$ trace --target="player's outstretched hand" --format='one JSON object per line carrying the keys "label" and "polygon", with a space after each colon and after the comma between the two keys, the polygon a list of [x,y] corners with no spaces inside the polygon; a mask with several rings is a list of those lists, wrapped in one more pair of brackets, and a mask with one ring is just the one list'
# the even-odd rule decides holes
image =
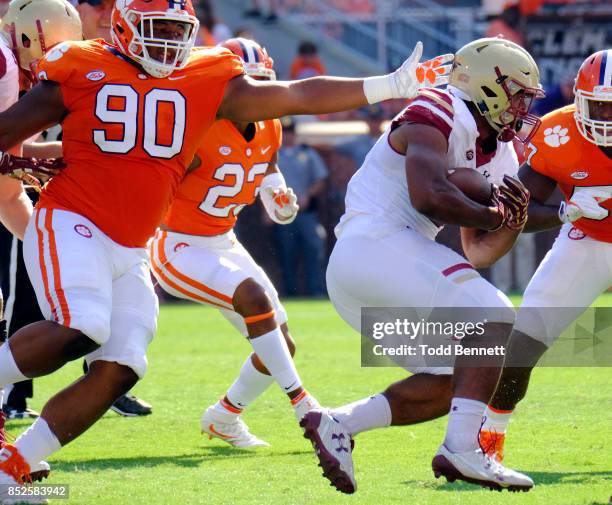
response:
{"label": "player's outstretched hand", "polygon": [[19,179],[32,186],[39,188],[51,177],[58,174],[65,166],[63,158],[43,159],[30,158],[15,156],[4,152],[0,152],[0,174],[5,175]]}
{"label": "player's outstretched hand", "polygon": [[586,188],[578,188],[572,197],[568,202],[562,202],[559,209],[559,218],[564,223],[571,223],[583,217],[585,218],[599,220],[604,219],[609,213],[608,209],[601,207],[600,203],[611,198],[610,192],[595,188],[584,187]]}
{"label": "player's outstretched hand", "polygon": [[449,80],[449,75],[454,58],[454,54],[445,54],[424,62],[420,63],[424,45],[419,41],[406,61],[394,72],[387,75],[368,78],[364,80],[364,92],[369,103],[375,103],[389,99],[414,98],[419,88],[441,86],[447,84]]}
{"label": "player's outstretched hand", "polygon": [[530,194],[526,187],[518,179],[505,175],[503,179],[504,185],[499,187],[499,196],[507,210],[507,219],[505,225],[512,230],[521,230],[527,221],[528,215],[528,207],[530,198]]}

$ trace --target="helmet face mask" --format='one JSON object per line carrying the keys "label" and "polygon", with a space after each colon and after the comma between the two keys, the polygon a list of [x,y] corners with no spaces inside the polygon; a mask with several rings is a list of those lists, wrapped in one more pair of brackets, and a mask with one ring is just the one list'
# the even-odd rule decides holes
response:
{"label": "helmet face mask", "polygon": [[597,52],[587,58],[581,66],[577,76],[574,89],[575,99],[575,111],[574,116],[578,130],[586,140],[600,147],[612,147],[612,49]]}
{"label": "helmet face mask", "polygon": [[144,70],[153,77],[160,78],[166,77],[176,70],[183,68],[187,63],[191,49],[195,44],[199,23],[188,0],[181,3],[164,0],[138,1],[128,2],[124,0],[118,0],[113,11],[112,18],[111,38],[124,54],[141,65]]}
{"label": "helmet face mask", "polygon": [[496,125],[499,132],[499,139],[503,142],[508,142],[512,140],[516,137],[523,143],[528,143],[536,132],[542,121],[533,114],[529,113],[532,105],[535,100],[543,97],[544,93],[542,89],[528,87],[511,78],[504,78],[501,73],[499,66],[495,68],[499,83],[506,93],[509,103],[508,107],[499,114],[499,121]]}

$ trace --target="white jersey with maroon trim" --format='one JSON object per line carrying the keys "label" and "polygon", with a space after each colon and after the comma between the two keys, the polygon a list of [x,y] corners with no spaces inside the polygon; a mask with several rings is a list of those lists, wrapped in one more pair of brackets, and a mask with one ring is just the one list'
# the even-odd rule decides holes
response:
{"label": "white jersey with maroon trim", "polygon": [[469,167],[477,170],[495,184],[501,184],[504,174],[515,176],[518,171],[518,160],[512,143],[498,142],[496,152],[487,155],[483,154],[477,142],[478,132],[475,120],[462,98],[463,92],[449,85],[446,90],[433,89],[421,89],[419,94],[393,121],[368,154],[362,165],[349,182],[345,201],[346,211],[336,229],[336,236],[340,236],[344,224],[354,216],[369,216],[370,219],[360,221],[370,223],[371,229],[363,231],[375,237],[382,236],[407,226],[433,240],[441,228],[437,226],[427,217],[416,210],[411,204],[405,168],[405,156],[394,150],[389,143],[389,135],[397,126],[407,122],[433,126],[443,133],[449,142],[447,156],[448,168]]}
{"label": "white jersey with maroon trim", "polygon": [[4,39],[0,36],[0,111],[4,111],[14,104],[18,100],[19,94],[19,70],[12,52]]}

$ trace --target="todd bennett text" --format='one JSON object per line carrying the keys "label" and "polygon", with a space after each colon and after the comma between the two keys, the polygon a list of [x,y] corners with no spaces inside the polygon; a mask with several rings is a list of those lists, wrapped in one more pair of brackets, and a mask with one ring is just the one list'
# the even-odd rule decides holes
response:
{"label": "todd bennett text", "polygon": [[439,345],[415,344],[417,345],[403,344],[393,346],[377,344],[372,347],[373,354],[377,356],[419,356],[423,357],[432,356],[449,356],[453,357],[464,356],[505,356],[505,346],[485,347],[476,347],[464,346],[459,343],[448,343],[450,344]]}

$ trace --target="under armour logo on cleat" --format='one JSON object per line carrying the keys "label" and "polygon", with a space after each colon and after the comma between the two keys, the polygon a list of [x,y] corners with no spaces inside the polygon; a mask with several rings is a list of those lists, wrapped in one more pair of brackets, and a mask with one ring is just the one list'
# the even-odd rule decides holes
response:
{"label": "under armour logo on cleat", "polygon": [[345,435],[342,433],[338,435],[332,433],[332,441],[334,440],[338,440],[339,445],[336,449],[335,448],[336,452],[340,452],[344,451],[348,453],[349,452],[348,448],[343,445],[343,441],[345,440]]}

